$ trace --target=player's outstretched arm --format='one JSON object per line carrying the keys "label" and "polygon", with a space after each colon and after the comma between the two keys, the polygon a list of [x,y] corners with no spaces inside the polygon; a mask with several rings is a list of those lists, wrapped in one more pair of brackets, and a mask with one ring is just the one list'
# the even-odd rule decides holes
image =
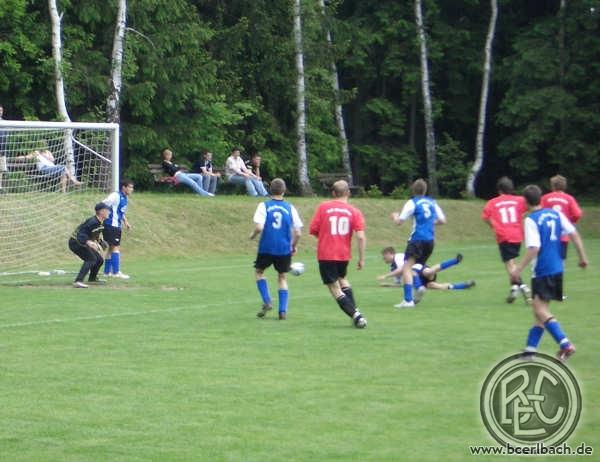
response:
{"label": "player's outstretched arm", "polygon": [[519,279],[520,275],[524,269],[526,267],[532,262],[539,252],[539,247],[528,247],[526,253],[521,262],[516,265],[514,269],[510,272],[511,280],[516,281]]}
{"label": "player's outstretched arm", "polygon": [[579,266],[582,268],[586,268],[589,264],[587,257],[581,237],[576,230],[570,235],[572,239],[579,257]]}

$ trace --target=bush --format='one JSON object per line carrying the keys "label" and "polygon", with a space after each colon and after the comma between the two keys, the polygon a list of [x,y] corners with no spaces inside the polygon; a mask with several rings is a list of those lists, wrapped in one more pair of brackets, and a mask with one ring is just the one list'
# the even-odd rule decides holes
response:
{"label": "bush", "polygon": [[440,144],[437,151],[437,164],[438,168],[437,173],[439,192],[441,196],[453,198],[462,198],[469,170],[467,163],[467,154],[460,149],[459,143],[446,133],[444,133]]}
{"label": "bush", "polygon": [[383,197],[383,193],[382,192],[377,185],[371,185],[365,193],[366,197],[373,198],[379,198]]}
{"label": "bush", "polygon": [[131,164],[124,171],[121,176],[121,178],[128,178],[134,182],[136,189],[141,190],[149,190],[154,189],[154,179],[148,169],[148,162],[140,159],[132,159]]}

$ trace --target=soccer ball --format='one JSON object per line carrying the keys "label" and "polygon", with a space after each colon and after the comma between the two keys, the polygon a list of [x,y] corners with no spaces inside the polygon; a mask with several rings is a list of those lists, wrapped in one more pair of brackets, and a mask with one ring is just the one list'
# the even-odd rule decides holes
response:
{"label": "soccer ball", "polygon": [[304,273],[305,269],[305,267],[303,263],[299,262],[295,262],[291,264],[290,269],[290,273],[293,275],[298,276]]}

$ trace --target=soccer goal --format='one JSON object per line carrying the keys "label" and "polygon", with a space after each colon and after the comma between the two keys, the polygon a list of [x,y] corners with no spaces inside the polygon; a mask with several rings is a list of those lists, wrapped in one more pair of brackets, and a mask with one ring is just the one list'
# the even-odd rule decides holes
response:
{"label": "soccer goal", "polygon": [[92,215],[94,204],[103,199],[107,193],[118,189],[119,177],[119,125],[106,123],[73,123],[10,121],[0,120],[0,275],[13,274],[21,272],[39,272],[43,274],[54,271],[71,258],[67,245],[68,238],[80,222]]}

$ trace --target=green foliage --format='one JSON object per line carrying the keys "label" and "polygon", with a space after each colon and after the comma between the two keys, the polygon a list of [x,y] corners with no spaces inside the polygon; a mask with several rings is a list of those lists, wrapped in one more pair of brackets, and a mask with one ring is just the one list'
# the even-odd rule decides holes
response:
{"label": "green foliage", "polygon": [[366,197],[373,198],[379,198],[383,197],[383,193],[382,192],[376,184],[375,184],[373,185],[372,185],[367,189],[365,193]]}
{"label": "green foliage", "polygon": [[410,198],[410,189],[408,186],[404,185],[397,185],[390,194],[391,198],[400,200],[402,199],[406,199]]}
{"label": "green foliage", "polygon": [[[123,166],[136,170],[140,161],[157,161],[161,147],[171,146],[178,161],[192,161],[201,149],[210,149],[220,165],[235,144],[247,152],[260,151],[270,174],[285,177],[291,190],[297,190],[295,59],[292,32],[292,5],[291,1],[129,0],[123,71],[121,143]],[[425,173],[421,75],[414,19],[414,2],[363,0],[329,1],[324,16],[316,0],[302,2],[309,172],[314,181],[316,172],[342,170],[341,145],[334,117],[336,96],[332,88],[332,63],[336,65],[342,90],[337,97],[342,104],[355,178],[358,184],[376,184],[385,195]],[[600,173],[600,145],[596,142],[600,119],[600,88],[592,77],[598,74],[598,9],[591,11],[592,1],[570,2],[562,17],[559,2],[501,2],[493,49],[493,67],[487,122],[484,171],[478,183],[479,194],[491,194],[496,176],[507,174],[520,183],[537,180],[559,172],[567,176],[574,193],[600,194],[597,178]],[[484,44],[490,13],[489,3],[476,0],[428,0],[423,3],[429,52],[430,76],[437,134],[442,195],[457,196],[461,192],[462,165],[471,164],[477,124]],[[0,102],[5,108],[5,118],[36,120],[57,119],[48,3],[25,0],[0,1]],[[117,2],[113,0],[60,0],[67,107],[74,121],[104,121]],[[331,31],[333,44],[327,45],[326,32]]]}
{"label": "green foliage", "polygon": [[154,185],[154,179],[148,170],[148,162],[139,158],[134,158],[124,171],[122,177],[127,178],[133,181],[137,190],[143,191],[153,189]]}
{"label": "green foliage", "polygon": [[460,149],[459,143],[452,138],[449,134],[444,133],[437,150],[438,172],[438,184],[441,195],[445,197],[458,198],[462,197],[469,170],[469,166],[466,161],[467,157],[466,153]]}

